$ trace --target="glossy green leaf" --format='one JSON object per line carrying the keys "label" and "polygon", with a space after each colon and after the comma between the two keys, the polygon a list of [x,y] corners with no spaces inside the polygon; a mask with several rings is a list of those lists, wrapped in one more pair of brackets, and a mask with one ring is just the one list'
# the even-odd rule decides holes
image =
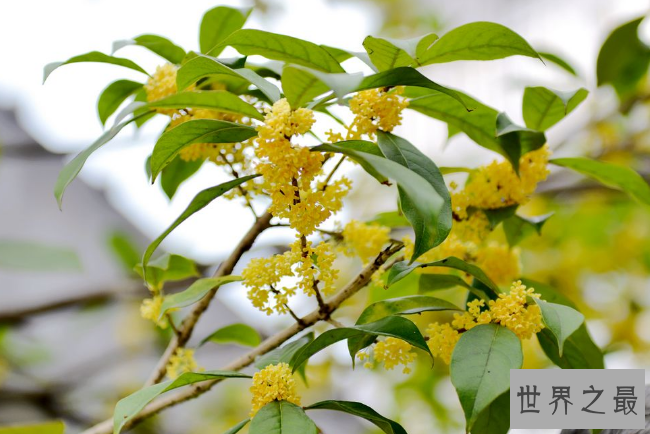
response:
{"label": "glossy green leaf", "polygon": [[630,168],[613,164],[585,158],[561,158],[550,160],[550,163],[571,169],[596,180],[610,187],[624,191],[634,199],[649,206],[650,204],[650,187],[641,175]]}
{"label": "glossy green leaf", "polygon": [[242,430],[250,421],[250,419],[245,419],[237,424],[227,431],[222,434],[235,434]]}
{"label": "glossy green leaf", "polygon": [[292,108],[296,108],[301,107],[312,101],[316,97],[328,91],[329,87],[313,74],[298,68],[290,66],[283,67],[282,78],[282,88],[286,97]]}
{"label": "glossy green leaf", "polygon": [[610,34],[602,46],[598,55],[596,71],[598,85],[611,84],[621,98],[627,98],[636,92],[638,83],[647,73],[650,62],[650,48],[638,38],[638,27],[645,17],[641,17],[619,27]]}
{"label": "glossy green leaf", "polygon": [[53,421],[51,422],[23,425],[18,425],[4,426],[0,427],[0,434],[64,434],[65,426],[62,421]]}
{"label": "glossy green leaf", "polygon": [[141,46],[148,49],[174,64],[180,64],[186,56],[185,50],[175,44],[167,38],[151,34],[144,34],[129,40],[124,40],[113,42],[113,53],[124,47],[131,45]]}
{"label": "glossy green leaf", "polygon": [[230,325],[220,328],[202,340],[201,345],[207,342],[211,342],[221,344],[228,344],[233,343],[247,346],[254,347],[260,344],[261,338],[258,332],[254,328],[242,323]]}
{"label": "glossy green leaf", "polygon": [[272,401],[259,410],[252,420],[249,429],[249,434],[318,434],[318,429],[312,420],[307,416],[302,408],[286,401]]}
{"label": "glossy green leaf", "polygon": [[510,369],[520,369],[523,362],[523,354],[520,340],[513,332],[506,328],[495,324],[486,324],[477,326],[462,334],[453,351],[451,363],[451,381],[457,391],[466,419],[466,431],[470,431],[480,415],[488,406],[509,389]]}
{"label": "glossy green leaf", "polygon": [[281,96],[278,88],[270,82],[262,77],[252,70],[244,68],[233,69],[220,62],[216,59],[205,55],[198,54],[180,67],[177,72],[177,89],[184,90],[201,79],[210,76],[226,76],[244,79],[255,86],[273,102],[279,100]]}
{"label": "glossy green leaf", "polygon": [[[199,159],[192,161],[186,161],[177,156],[172,162],[161,171],[161,187],[169,199],[172,199],[180,185],[189,178],[201,168],[205,160]],[[146,165],[150,170],[150,163]]]}
{"label": "glossy green leaf", "polygon": [[[379,130],[377,134],[377,143],[380,149],[387,159],[398,163],[424,178],[436,191],[443,200],[444,204],[437,221],[436,237],[431,243],[427,242],[425,247],[420,248],[416,242],[414,251],[419,252],[431,245],[435,247],[444,241],[450,233],[452,225],[451,198],[441,173],[434,162],[409,142],[401,137]],[[404,192],[398,183],[398,187],[401,209],[409,221],[417,220],[417,215],[411,215],[417,207],[410,200],[409,195]],[[419,237],[424,242],[424,237]]]}
{"label": "glossy green leaf", "polygon": [[168,391],[187,385],[203,381],[230,378],[251,378],[250,376],[239,372],[227,371],[207,371],[200,373],[195,373],[191,372],[182,374],[176,379],[146,387],[120,400],[116,405],[113,417],[113,434],[119,434],[123,427],[135,416],[150,402],[158,396]]}
{"label": "glossy green leaf", "polygon": [[557,341],[560,357],[562,356],[564,343],[568,337],[574,333],[584,322],[584,315],[572,308],[561,304],[550,303],[546,301],[535,298],[534,300],[540,308],[545,326],[551,331]]}
{"label": "glossy green leaf", "polygon": [[542,59],[547,60],[555,64],[566,71],[575,76],[579,76],[578,75],[574,67],[568,62],[566,60],[555,54],[547,52],[538,52]]}
{"label": "glossy green leaf", "polygon": [[316,410],[321,409],[338,411],[347,413],[367,420],[375,425],[387,434],[407,434],[403,427],[399,424],[381,415],[367,405],[357,402],[332,400],[328,400],[315,403],[306,407],[305,410]]}
{"label": "glossy green leaf", "polygon": [[423,293],[452,288],[458,286],[465,288],[471,291],[475,290],[461,277],[456,275],[446,274],[439,274],[422,274],[419,276],[418,289],[418,293]]}
{"label": "glossy green leaf", "polygon": [[363,45],[372,62],[377,68],[380,71],[401,67],[411,66],[415,61],[412,56],[402,49],[385,39],[381,38],[376,38],[372,36],[368,36],[363,40]]}
{"label": "glossy green leaf", "polygon": [[496,398],[485,410],[483,410],[479,415],[471,431],[471,434],[507,434],[510,427],[510,400],[509,391]]}
{"label": "glossy green leaf", "polygon": [[[548,329],[544,329],[536,335],[542,348],[551,361],[563,369],[604,369],[604,363],[603,354],[600,349],[593,341],[584,323],[578,329],[565,340],[561,357],[560,350],[555,335]],[[522,281],[528,288],[535,288],[535,292],[541,295],[542,299],[552,303],[560,304],[575,309],[577,308],[569,299],[548,285],[528,279],[522,277]]]}
{"label": "glossy green leaf", "polygon": [[[326,331],[308,344],[302,347],[293,356],[290,363],[294,371],[304,363],[312,356],[325,348],[330,346],[337,342],[351,338],[362,338],[366,336],[385,336],[397,338],[409,343],[415,347],[423,350],[431,355],[430,351],[424,338],[415,324],[408,319],[398,316],[390,316],[371,323],[347,327],[342,327]],[[351,354],[353,360],[354,362],[354,354]]]}
{"label": "glossy green leaf", "polygon": [[541,235],[541,231],[543,226],[553,213],[528,218],[515,215],[505,220],[503,224],[503,229],[509,245],[514,246],[518,244],[525,238],[534,233]]}
{"label": "glossy green leaf", "polygon": [[[356,321],[356,325],[365,324],[379,320],[392,315],[407,315],[418,314],[423,312],[452,310],[461,311],[461,309],[447,301],[428,296],[418,295],[401,297],[389,299],[376,302],[368,306],[362,313]],[[360,337],[352,337],[348,339],[348,347],[351,354],[355,354],[360,350],[372,344],[377,338],[373,335]]]}
{"label": "glossy green leaf", "polygon": [[163,240],[178,226],[191,216],[205,207],[217,198],[234,188],[260,175],[250,175],[245,177],[235,179],[203,190],[197,194],[179,217],[155,240],[147,248],[142,259],[142,263],[146,266],[153,253]]}
{"label": "glossy green leaf", "polygon": [[97,103],[98,115],[103,126],[109,117],[114,113],[126,99],[134,94],[139,90],[143,88],[144,84],[128,80],[118,80],[108,85],[102,92]]}
{"label": "glossy green leaf", "polygon": [[92,145],[81,152],[73,159],[63,167],[55,183],[54,194],[60,209],[61,209],[63,196],[65,191],[68,186],[76,177],[83,167],[86,161],[91,154],[111,140],[128,124],[149,114],[147,112],[117,124],[108,130],[97,139]]}
{"label": "glossy green leaf", "polygon": [[[345,72],[339,63],[323,48],[313,43],[289,36],[253,29],[242,29],[234,32],[215,48],[220,49],[226,46],[231,46],[244,55],[260,55],[269,59],[292,63],[327,72]],[[214,54],[214,48],[209,54]]]}
{"label": "glossy green leaf", "polygon": [[68,248],[44,244],[38,242],[14,240],[0,239],[0,269],[20,271],[20,270],[34,272],[78,272],[82,270],[81,262],[74,250]]}
{"label": "glossy green leaf", "polygon": [[[263,369],[269,365],[276,365],[280,363],[285,363],[289,364],[294,355],[304,346],[308,344],[314,340],[314,332],[309,332],[303,336],[280,347],[276,348],[257,358],[254,364],[257,369]],[[306,384],[306,377],[305,372],[307,363],[303,363],[297,370],[299,372]]]}
{"label": "glossy green leaf", "polygon": [[477,266],[466,262],[458,258],[452,256],[441,260],[427,263],[417,263],[409,264],[405,261],[397,262],[389,271],[387,285],[390,286],[405,277],[417,268],[436,267],[443,267],[455,269],[467,273],[488,287],[495,295],[501,292],[497,285]]}
{"label": "glossy green leaf", "polygon": [[227,91],[221,90],[213,90],[209,91],[202,91],[180,92],[147,104],[147,108],[156,108],[177,109],[192,108],[207,109],[247,116],[254,119],[263,120],[262,114],[252,105],[246,102],[238,96]]}
{"label": "glossy green leaf", "polygon": [[234,32],[242,28],[251,12],[252,8],[244,9],[240,9],[223,6],[218,6],[206,12],[202,19],[200,27],[199,42],[201,53],[207,53],[211,51],[213,56],[218,56],[221,50],[214,48]]}
{"label": "glossy green leaf", "polygon": [[539,57],[538,53],[519,35],[506,27],[499,24],[487,22],[474,22],[455,28],[441,37],[427,50],[419,56],[420,65],[449,62],[460,60],[493,60],[515,55],[521,55],[535,58]]}
{"label": "glossy green leaf", "polygon": [[505,113],[500,113],[497,117],[497,138],[500,143],[502,153],[511,164],[514,170],[518,173],[520,159],[522,155],[540,148],[546,143],[546,138],[543,132],[538,131],[516,125],[511,120]]}
{"label": "glossy green leaf", "polygon": [[572,92],[566,92],[558,91],[542,87],[526,87],[523,99],[523,116],[526,126],[534,130],[540,131],[544,131],[557,123],[572,111],[587,97],[588,93],[587,89],[581,88]]}
{"label": "glossy green leaf", "polygon": [[194,262],[189,259],[179,255],[165,254],[146,264],[146,269],[140,263],[135,267],[135,271],[144,279],[151,288],[160,288],[168,281],[176,281],[198,276],[200,274]]}
{"label": "glossy green leaf", "polygon": [[178,309],[189,306],[201,300],[210,292],[225,284],[242,280],[241,276],[234,276],[230,275],[216,278],[205,278],[197,280],[190,285],[186,290],[165,296],[160,311],[159,320],[164,317],[167,312],[173,309]]}
{"label": "glossy green leaf", "polygon": [[134,62],[128,59],[121,58],[110,56],[100,52],[95,51],[76,56],[62,62],[54,62],[47,65],[44,68],[43,82],[45,82],[52,72],[61,66],[69,64],[87,62],[94,62],[112,64],[128,68],[147,74],[147,72]]}
{"label": "glossy green leaf", "polygon": [[163,133],[158,140],[154,147],[151,159],[151,163],[152,181],[159,175],[161,170],[170,163],[183,148],[195,143],[233,143],[242,142],[256,135],[257,133],[254,127],[225,121],[208,119],[196,119],[187,121]]}
{"label": "glossy green leaf", "polygon": [[515,205],[499,208],[490,209],[474,210],[476,212],[483,212],[486,216],[488,220],[489,224],[490,230],[494,230],[500,223],[514,216],[517,209],[519,205],[517,204]]}
{"label": "glossy green leaf", "polygon": [[[371,153],[358,151],[359,141],[352,142],[339,142],[335,144],[324,144],[311,149],[315,151],[333,152],[345,154],[356,161],[370,174],[384,184],[387,177],[394,180],[398,183],[404,198],[408,197],[409,202],[412,206],[406,215],[414,230],[416,238],[412,261],[435,246],[436,241],[440,239],[438,234],[440,217],[444,210],[444,200],[428,181],[413,171],[399,164]],[[366,147],[374,146],[371,144]]]}

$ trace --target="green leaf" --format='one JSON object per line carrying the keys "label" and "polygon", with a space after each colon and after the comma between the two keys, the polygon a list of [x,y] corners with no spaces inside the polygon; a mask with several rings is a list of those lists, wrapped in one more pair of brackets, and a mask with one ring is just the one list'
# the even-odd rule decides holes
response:
{"label": "green leaf", "polygon": [[454,173],[471,173],[473,169],[462,167],[440,167],[440,172],[444,175]]}
{"label": "green leaf", "polygon": [[527,218],[515,215],[505,220],[503,224],[504,232],[509,245],[514,246],[520,243],[524,239],[533,233],[541,234],[542,227],[553,214],[552,212],[544,215]]}
{"label": "green leaf", "polygon": [[[342,327],[326,331],[310,343],[304,346],[298,351],[293,356],[290,363],[294,371],[315,354],[327,347],[340,341],[351,338],[362,338],[368,336],[387,336],[400,339],[408,343],[417,348],[419,348],[431,355],[430,351],[423,337],[415,324],[409,320],[399,316],[390,316],[371,323],[347,327]],[[350,353],[353,360],[355,353]]]}
{"label": "green leaf", "polygon": [[120,106],[125,100],[142,88],[144,84],[128,80],[119,80],[112,83],[102,91],[97,104],[98,113],[102,125],[105,125],[107,120]]}
{"label": "green leaf", "polygon": [[245,177],[235,179],[203,190],[197,194],[183,212],[164,232],[149,245],[143,256],[142,263],[146,267],[151,256],[156,249],[160,244],[174,229],[191,216],[205,207],[215,199],[234,188],[260,175],[250,175]]}
{"label": "green leaf", "polygon": [[564,341],[571,335],[583,324],[585,319],[583,314],[572,308],[561,304],[550,303],[536,298],[533,298],[540,308],[545,325],[552,333],[557,341],[560,357],[562,356]]}
{"label": "green leaf", "polygon": [[245,80],[255,86],[269,98],[273,103],[281,98],[280,91],[276,86],[253,71],[245,68],[233,69],[221,63],[216,59],[205,55],[197,54],[180,67],[177,72],[177,89],[184,90],[201,79],[210,76],[226,76],[233,77]]}
{"label": "green leaf", "polygon": [[223,6],[218,6],[206,12],[203,17],[201,22],[199,40],[200,49],[202,53],[209,53],[214,47],[215,49],[211,54],[217,56],[222,50],[217,49],[215,47],[234,32],[242,28],[251,12],[253,8],[244,9],[240,9]]}
{"label": "green leaf", "polygon": [[128,273],[133,273],[134,268],[140,261],[140,256],[139,249],[131,234],[119,230],[111,233],[108,240],[109,246],[115,257],[123,267],[124,271]]}
{"label": "green leaf", "polygon": [[399,164],[371,153],[359,151],[352,144],[358,147],[359,141],[351,142],[339,142],[335,144],[324,144],[311,149],[315,151],[334,152],[345,154],[356,161],[370,174],[381,182],[387,177],[396,181],[399,185],[402,197],[408,197],[409,202],[412,206],[406,215],[414,230],[416,238],[412,261],[435,246],[440,237],[438,233],[439,229],[439,221],[444,210],[445,204],[444,200],[426,179],[413,171]]}
{"label": "green leaf", "polygon": [[113,54],[120,49],[126,46],[132,45],[141,46],[148,49],[174,64],[180,64],[186,56],[185,50],[175,44],[167,38],[151,34],[144,34],[129,40],[124,40],[113,42]]}
{"label": "green leaf", "polygon": [[193,108],[208,109],[235,114],[247,116],[254,119],[263,120],[263,116],[259,112],[254,106],[246,102],[236,95],[227,91],[221,90],[213,90],[209,91],[202,91],[180,92],[147,104],[148,108],[161,108],[176,109]]}
{"label": "green leaf", "polygon": [[329,91],[329,87],[318,78],[311,73],[301,69],[291,66],[284,66],[282,74],[282,88],[292,108],[296,108],[301,107],[312,101],[315,97]]}
{"label": "green leaf", "polygon": [[390,434],[407,434],[403,427],[399,424],[381,415],[367,405],[358,402],[348,401],[328,400],[315,403],[306,407],[305,410],[314,410],[321,409],[338,411],[347,413],[367,420],[375,425],[385,433]]}
{"label": "green leaf", "polygon": [[391,227],[405,227],[410,225],[409,221],[406,218],[403,213],[401,213],[398,211],[391,211],[377,214],[374,218],[368,221],[368,223],[375,223],[384,226]]}
{"label": "green leaf", "polygon": [[571,169],[590,177],[610,187],[624,191],[634,199],[649,206],[650,204],[650,187],[643,177],[630,168],[613,164],[585,158],[562,158],[550,160],[550,163]]}
{"label": "green leaf", "polygon": [[508,159],[516,173],[518,173],[519,167],[519,162],[522,155],[540,148],[546,143],[546,138],[543,132],[538,131],[516,125],[511,120],[505,113],[500,113],[497,117],[497,139],[499,140],[503,155]]}
{"label": "green leaf", "polygon": [[260,344],[261,338],[257,331],[253,328],[245,324],[240,323],[234,324],[223,327],[217,330],[201,341],[201,345],[207,342],[212,342],[220,344],[225,344],[234,343],[246,346],[255,347]]}
{"label": "green leaf", "polygon": [[318,429],[312,420],[307,416],[302,408],[286,401],[272,401],[259,410],[252,420],[249,429],[249,434],[318,434]]}
{"label": "green leaf", "polygon": [[49,76],[53,71],[61,66],[69,64],[85,62],[91,62],[106,63],[121,66],[141,72],[147,75],[147,72],[134,62],[128,59],[121,58],[110,56],[100,52],[95,51],[72,57],[64,62],[54,62],[47,65],[44,68],[43,82],[45,82]]}
{"label": "green leaf", "polygon": [[397,67],[410,66],[416,62],[405,50],[396,46],[392,43],[385,39],[380,38],[376,38],[372,36],[368,36],[363,40],[363,45],[373,64],[377,67],[379,71],[383,71]]}
{"label": "green leaf", "polygon": [[34,272],[78,272],[82,270],[81,262],[74,250],[62,247],[43,244],[35,242],[14,240],[0,239],[0,269],[19,270]]}
{"label": "green leaf", "polygon": [[466,431],[470,431],[481,413],[495,400],[509,389],[510,369],[520,369],[523,362],[523,354],[520,340],[513,332],[506,328],[495,324],[485,324],[474,327],[462,334],[453,351],[451,363],[451,381],[457,391],[466,419]]}
{"label": "green leaf", "polygon": [[180,292],[165,296],[160,310],[159,321],[170,309],[177,309],[189,306],[203,299],[207,294],[223,285],[228,283],[242,280],[241,276],[235,276],[230,275],[226,276],[213,278],[205,278],[194,281],[191,286],[185,290]]}
{"label": "green leaf", "polygon": [[[270,365],[276,365],[280,363],[290,363],[293,356],[297,352],[304,346],[308,344],[314,340],[314,332],[309,332],[303,336],[280,347],[276,348],[257,358],[254,364],[256,368],[261,370]],[[307,363],[303,363],[297,370],[305,382],[306,384],[306,377],[305,372]]]}
{"label": "green leaf", "polygon": [[235,434],[239,432],[246,425],[250,422],[250,418],[242,421],[237,424],[227,431],[222,434]]}
{"label": "green leaf", "polygon": [[[389,316],[396,315],[407,315],[418,314],[423,312],[434,311],[455,310],[459,311],[463,310],[450,303],[447,301],[432,297],[420,295],[407,296],[379,301],[368,306],[362,313],[356,321],[356,325],[365,324],[376,321]],[[376,338],[374,335],[360,337],[348,338],[348,347],[351,354],[356,354],[359,350],[372,344]]]}
{"label": "green leaf", "polygon": [[548,89],[544,87],[526,87],[523,99],[523,116],[526,126],[534,130],[541,131],[545,131],[562,119],[572,111],[587,97],[588,93],[587,89],[581,88],[572,92],[565,92]]}
{"label": "green leaf", "polygon": [[[563,369],[604,369],[604,361],[602,352],[593,341],[584,323],[579,328],[564,341],[564,346],[561,357],[557,340],[553,333],[547,328],[536,334],[542,348],[551,361]],[[541,295],[542,299],[554,303],[563,305],[575,309],[577,308],[569,299],[548,285],[528,279],[522,278],[522,282],[529,288],[535,288],[535,292]]]}
{"label": "green leaf", "polygon": [[[345,72],[339,63],[323,48],[313,43],[292,37],[264,31],[251,29],[244,29],[236,31],[214,48],[218,50],[230,45],[245,56],[260,55],[269,59],[292,63],[327,72]],[[214,55],[214,49],[208,53]]]}
{"label": "green leaf", "polygon": [[517,209],[519,205],[517,204],[515,205],[499,208],[490,209],[474,210],[476,212],[483,212],[486,216],[488,220],[489,224],[490,230],[494,230],[500,223],[514,216]]}
{"label": "green leaf", "polygon": [[387,285],[390,286],[405,277],[417,268],[436,267],[444,267],[459,270],[471,275],[476,279],[488,287],[496,296],[501,292],[497,285],[476,265],[470,264],[456,257],[452,256],[441,260],[427,263],[415,263],[409,264],[405,261],[397,262],[389,271]]}
{"label": "green leaf", "polygon": [[539,58],[538,53],[519,35],[506,27],[499,24],[487,22],[474,22],[455,28],[441,37],[427,50],[419,56],[420,65],[449,62],[460,60],[493,60],[515,55],[521,55],[535,58]]}
{"label": "green leaf", "polygon": [[196,264],[191,260],[179,255],[165,254],[148,263],[144,269],[141,263],[135,266],[135,270],[147,283],[152,288],[161,288],[165,282],[183,280],[190,277],[194,277],[199,275]]}
{"label": "green leaf", "polygon": [[[434,162],[409,142],[401,137],[381,131],[377,131],[377,144],[387,159],[398,163],[424,178],[436,191],[443,200],[444,204],[437,221],[436,239],[422,247],[416,243],[414,252],[426,252],[425,248],[432,244],[433,248],[445,240],[451,231],[452,223],[451,201],[450,196],[441,173]],[[401,208],[409,221],[417,220],[417,215],[412,215],[416,207],[398,183],[398,188]],[[422,243],[427,242],[421,236]]]}
{"label": "green leaf", "polygon": [[509,391],[496,398],[485,410],[483,410],[479,415],[471,431],[472,434],[507,434],[510,427],[510,400]]}
{"label": "green leaf", "polygon": [[230,371],[208,371],[199,373],[188,372],[181,375],[176,379],[146,387],[120,400],[116,405],[113,417],[113,434],[119,434],[123,427],[135,416],[150,402],[158,396],[168,391],[187,385],[203,381],[230,378],[251,378],[250,376],[242,373]]}
{"label": "green leaf", "polygon": [[577,77],[578,75],[576,71],[567,61],[555,54],[546,52],[537,52],[542,58],[551,62],[555,64],[568,72],[573,75]]}
{"label": "green leaf", "polygon": [[[174,195],[181,184],[199,170],[203,164],[205,160],[199,159],[192,161],[186,161],[177,156],[173,161],[161,171],[161,186],[167,197],[171,200]],[[146,165],[150,169],[150,163]]]}
{"label": "green leaf", "polygon": [[225,121],[208,119],[196,119],[187,121],[163,133],[158,140],[154,147],[151,160],[152,181],[156,178],[162,169],[170,163],[183,148],[195,143],[233,143],[242,142],[256,135],[257,133],[254,127]]}
{"label": "green leaf", "polygon": [[67,187],[76,177],[83,167],[89,156],[98,149],[111,140],[127,125],[132,122],[149,114],[149,112],[147,112],[115,125],[96,140],[92,145],[81,152],[72,160],[66,164],[59,174],[55,184],[54,194],[60,209],[62,208],[62,203],[63,195]]}
{"label": "green leaf", "polygon": [[650,62],[650,48],[638,38],[638,27],[645,17],[640,17],[617,28],[610,34],[602,46],[598,55],[596,71],[598,85],[611,84],[621,99],[625,99],[632,95],[636,92],[638,83],[647,73]]}
{"label": "green leaf", "polygon": [[445,289],[448,289],[456,286],[460,286],[472,291],[476,290],[459,276],[448,274],[422,274],[419,276],[418,289],[418,293],[423,293]]}
{"label": "green leaf", "polygon": [[7,426],[0,427],[0,434],[64,434],[65,426],[62,420],[42,423],[25,425]]}

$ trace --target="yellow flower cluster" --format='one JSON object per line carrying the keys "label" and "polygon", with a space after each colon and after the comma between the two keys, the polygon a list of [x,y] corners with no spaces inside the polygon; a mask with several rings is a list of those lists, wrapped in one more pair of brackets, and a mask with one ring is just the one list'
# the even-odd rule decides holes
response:
{"label": "yellow flower cluster", "polygon": [[263,174],[264,188],[272,200],[270,211],[276,217],[288,219],[291,227],[297,230],[300,235],[308,236],[323,222],[342,207],[342,200],[352,186],[346,177],[327,186],[318,185],[314,189],[311,184],[321,172],[324,157],[322,153],[312,152],[306,147],[296,146],[291,143],[291,136],[308,133],[314,122],[313,111],[302,108],[293,111],[285,98],[275,103],[265,116],[264,124],[258,127],[258,133],[256,155],[262,160],[257,166],[257,172]]}
{"label": "yellow flower cluster", "polygon": [[380,88],[361,91],[351,98],[349,105],[351,110],[356,116],[348,128],[347,139],[349,140],[360,139],[364,134],[373,139],[378,129],[388,132],[392,131],[395,127],[401,124],[402,117],[401,112],[407,107],[409,103],[407,99],[401,96],[404,90],[402,85],[391,90],[384,88]]}
{"label": "yellow flower cluster", "polygon": [[200,370],[194,357],[194,349],[178,348],[174,354],[170,358],[166,370],[167,377],[173,380],[177,378],[181,375],[187,372],[195,372]]}
{"label": "yellow flower cluster", "polygon": [[[158,101],[159,100],[174,94],[177,92],[176,78],[178,66],[170,63],[166,63],[157,67],[155,72],[147,81],[144,86],[148,102]],[[163,109],[157,110],[162,113],[173,113],[175,110]]]}
{"label": "yellow flower cluster", "polygon": [[[418,355],[412,351],[412,346],[403,340],[391,337],[387,337],[386,339],[378,342],[373,346],[372,350],[374,362],[383,362],[385,369],[390,370],[394,369],[397,365],[404,365],[403,373],[407,374],[411,372],[409,365]],[[369,361],[370,357],[369,353],[361,350],[356,356],[361,360],[367,360],[364,366],[367,368],[373,368],[375,364]]]}
{"label": "yellow flower cluster", "polygon": [[348,256],[357,256],[362,260],[364,264],[370,263],[381,251],[383,246],[389,242],[390,228],[374,223],[368,224],[353,220],[345,226],[342,232],[344,242],[347,248],[343,252]]}
{"label": "yellow flower cluster", "polygon": [[509,162],[505,161],[500,162],[494,161],[490,164],[479,168],[473,172],[464,189],[456,193],[452,193],[452,208],[457,217],[461,219],[467,219],[467,207],[473,207],[483,209],[492,209],[525,203],[534,191],[538,183],[546,179],[549,172],[547,165],[551,153],[547,144],[537,150],[527,153],[520,158],[519,171],[518,177]]}
{"label": "yellow flower cluster", "polygon": [[487,305],[484,300],[475,300],[467,304],[468,309],[461,314],[455,313],[451,325],[435,323],[430,324],[427,329],[428,343],[433,355],[442,359],[449,365],[454,346],[463,332],[469,330],[478,325],[483,324],[495,323],[507,328],[512,331],[521,339],[529,339],[544,328],[541,310],[537,304],[528,304],[527,297],[539,298],[540,296],[534,292],[534,288],[528,288],[519,281],[514,281],[508,294],[500,294],[498,299],[489,301],[487,310],[480,310]]}
{"label": "yellow flower cluster", "polygon": [[[310,241],[305,241],[304,247],[301,239],[297,239],[285,253],[267,258],[255,258],[250,261],[242,273],[244,284],[249,289],[248,296],[255,307],[269,315],[274,311],[281,314],[288,313],[287,303],[290,297],[296,294],[297,289],[310,296],[315,295],[315,287],[323,295],[327,296],[333,293],[335,281],[338,277],[338,270],[332,267],[336,256],[330,244],[323,242],[314,247]],[[284,278],[297,278],[296,286],[281,285]]]}
{"label": "yellow flower cluster", "polygon": [[287,401],[297,405],[301,403],[300,397],[297,394],[295,381],[288,363],[280,363],[276,365],[270,365],[254,374],[250,391],[252,394],[252,406],[250,416],[252,417],[263,407],[267,404],[273,401]]}
{"label": "yellow flower cluster", "polygon": [[159,320],[160,315],[163,301],[163,296],[159,294],[155,294],[152,298],[144,299],[140,307],[140,313],[143,318],[151,321],[159,327],[163,329],[167,328],[168,324],[166,316]]}

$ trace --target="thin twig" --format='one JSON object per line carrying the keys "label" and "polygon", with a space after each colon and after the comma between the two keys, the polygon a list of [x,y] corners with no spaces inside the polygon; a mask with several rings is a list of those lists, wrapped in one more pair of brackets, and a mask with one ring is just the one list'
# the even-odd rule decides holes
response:
{"label": "thin twig", "polygon": [[[329,313],[323,313],[320,308],[301,318],[302,324],[296,323],[266,339],[258,346],[223,368],[223,370],[238,371],[248,366],[258,357],[278,347],[296,334],[320,321],[327,321],[332,313],[345,301],[351,297],[368,284],[373,274],[395,254],[402,249],[403,245],[391,245],[379,254],[374,261],[363,269],[352,281],[326,302]],[[124,429],[127,429],[171,406],[193,399],[208,391],[222,380],[211,380],[191,385],[178,391],[169,393],[149,404],[136,416],[125,424]],[[108,419],[86,430],[81,434],[111,434],[113,421]]]}

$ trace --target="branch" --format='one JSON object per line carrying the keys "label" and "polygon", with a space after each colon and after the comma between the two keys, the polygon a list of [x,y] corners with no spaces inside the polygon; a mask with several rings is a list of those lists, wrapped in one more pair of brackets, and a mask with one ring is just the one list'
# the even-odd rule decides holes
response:
{"label": "branch", "polygon": [[[351,297],[368,284],[373,274],[395,254],[402,248],[403,244],[396,244],[388,247],[378,255],[374,262],[367,266],[350,282],[340,291],[325,303],[327,311],[323,312],[320,308],[303,317],[301,323],[296,323],[279,332],[263,341],[260,345],[221,369],[237,371],[249,366],[258,357],[278,347],[298,333],[322,320],[328,320],[331,314],[346,300]],[[126,424],[124,428],[127,429],[169,407],[195,398],[208,391],[222,380],[211,380],[192,385],[179,391],[167,394],[160,399],[149,404],[135,417]],[[81,434],[112,434],[113,420],[108,419],[86,430]]]}
{"label": "branch", "polygon": [[[151,375],[145,384],[145,387],[157,383],[164,378],[169,360],[179,347],[183,347],[189,340],[196,324],[201,316],[208,307],[211,301],[214,297],[219,287],[209,291],[205,297],[201,299],[188,316],[183,320],[178,329],[178,333],[173,336]],[[255,221],[255,223],[243,237],[230,255],[220,266],[212,277],[222,277],[231,274],[235,266],[243,254],[251,248],[258,235],[266,229],[270,227],[271,214],[267,212]]]}

